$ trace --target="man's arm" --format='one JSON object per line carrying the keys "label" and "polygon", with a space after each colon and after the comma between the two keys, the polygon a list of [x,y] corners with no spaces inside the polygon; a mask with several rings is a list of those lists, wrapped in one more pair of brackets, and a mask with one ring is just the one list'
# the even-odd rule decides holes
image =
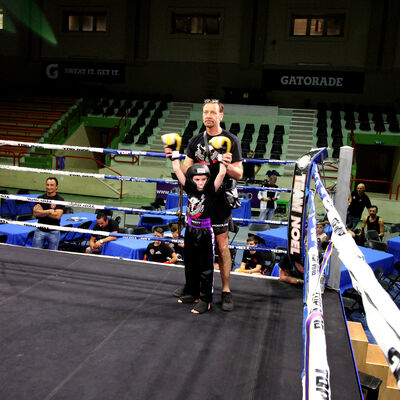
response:
{"label": "man's arm", "polygon": [[384,223],[382,218],[380,217],[378,221],[379,226],[380,230],[379,237],[381,237],[381,239],[384,235]]}
{"label": "man's arm", "polygon": [[243,174],[243,169],[242,162],[241,160],[233,163],[231,163],[232,159],[232,153],[226,153],[222,155],[222,161],[227,168],[227,175],[237,180],[242,178]]}
{"label": "man's arm", "polygon": [[362,224],[361,229],[364,229],[366,225],[367,219],[367,217],[364,217],[362,221]]}
{"label": "man's arm", "polygon": [[169,261],[169,263],[173,264],[174,262],[175,264],[178,259],[177,254],[174,252],[173,252]]}
{"label": "man's arm", "polygon": [[64,210],[62,209],[53,209],[43,210],[42,206],[40,204],[36,204],[33,209],[33,216],[37,218],[44,217],[49,217],[51,218],[60,220],[60,219],[63,214]]}

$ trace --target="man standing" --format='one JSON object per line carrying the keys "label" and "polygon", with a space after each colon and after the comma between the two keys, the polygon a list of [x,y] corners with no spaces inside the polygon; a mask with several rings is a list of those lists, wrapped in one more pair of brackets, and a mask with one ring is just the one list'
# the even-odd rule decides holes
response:
{"label": "man standing", "polygon": [[[260,201],[260,213],[259,220],[272,220],[275,210],[277,206],[277,201],[280,197],[280,193],[269,189],[258,192],[258,198]],[[271,175],[268,182],[264,186],[267,188],[278,188],[277,184],[276,186],[277,176],[275,175]]]}
{"label": "man standing", "polygon": [[[96,216],[96,224],[93,228],[94,231],[102,231],[112,233],[118,233],[119,229],[118,223],[112,219],[108,219],[107,215],[103,212],[99,212]],[[86,253],[101,254],[103,247],[104,243],[118,239],[116,236],[107,236],[97,235],[99,236],[92,235],[89,243],[89,247],[86,248]]]}
{"label": "man standing", "polygon": [[356,191],[351,192],[349,199],[349,204],[347,212],[347,218],[346,223],[349,229],[354,230],[361,219],[362,214],[365,207],[370,209],[371,203],[369,197],[365,193],[365,185],[361,182],[357,187]]}
{"label": "man standing", "polygon": [[[60,220],[65,210],[65,206],[52,203],[51,200],[64,201],[62,197],[57,194],[58,184],[57,178],[53,177],[49,177],[46,181],[46,194],[40,196],[37,198],[49,200],[49,202],[36,204],[33,209],[33,213],[34,217],[38,218],[38,223],[47,225],[60,226]],[[46,228],[38,228],[35,232],[32,243],[32,247],[42,248],[46,240],[48,244],[48,249],[57,251],[59,243],[60,235],[60,230],[53,230]]]}
{"label": "man standing", "polygon": [[[254,183],[255,179],[256,174],[257,175],[261,168],[261,164],[258,164],[249,162],[245,162],[243,166],[243,179],[246,180],[246,183]],[[252,158],[254,157],[254,152],[250,150],[247,154],[247,158],[251,159]]]}
{"label": "man standing", "polygon": [[361,228],[363,230],[367,225],[367,231],[371,230],[375,230],[378,234],[378,235],[381,241],[382,240],[384,235],[384,223],[382,218],[378,216],[377,215],[378,207],[375,205],[371,205],[368,210],[369,214],[369,216],[363,218],[363,220]]}
{"label": "man standing", "polygon": [[[220,125],[224,115],[224,106],[219,100],[211,99],[206,99],[203,105],[203,121],[206,131],[198,134],[191,139],[187,147],[187,153],[182,168],[184,172],[195,163],[200,163],[205,164],[209,167],[213,181],[219,172],[218,152],[211,146],[206,145],[212,137],[220,136],[227,137],[231,142],[231,147],[230,151],[222,155],[222,163],[226,166],[227,170],[226,174],[233,179],[241,179],[243,173],[241,147],[239,139],[231,133],[222,129]],[[233,228],[233,223],[231,215],[231,209],[225,201],[223,184],[217,194],[216,205],[211,216],[211,220],[219,252],[219,264],[222,283],[222,302],[221,306],[224,311],[229,311],[233,310],[233,301],[230,289],[230,273],[232,266],[232,262],[229,247],[229,230]],[[164,146],[167,157],[172,156],[172,151],[168,146]],[[175,296],[179,297],[185,293],[179,289],[174,292]]]}

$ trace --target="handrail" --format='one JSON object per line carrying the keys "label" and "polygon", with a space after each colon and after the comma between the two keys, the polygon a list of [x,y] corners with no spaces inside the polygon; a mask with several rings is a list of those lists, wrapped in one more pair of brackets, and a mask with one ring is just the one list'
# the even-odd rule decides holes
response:
{"label": "handrail", "polygon": [[354,182],[359,181],[366,182],[383,183],[389,184],[390,189],[389,196],[389,200],[393,199],[392,198],[392,183],[391,181],[381,180],[363,179],[355,178],[351,178],[351,183]]}
{"label": "handrail", "polygon": [[5,155],[1,155],[3,153],[12,153],[13,160],[13,164],[15,167],[15,159],[18,159],[18,166],[20,166],[20,160],[27,155],[37,155],[52,156],[56,158],[57,160],[57,156],[55,154],[49,153],[42,153],[38,152],[30,153],[25,150],[17,152],[12,150],[2,150],[0,149],[0,156],[3,157],[8,157]]}
{"label": "handrail", "polygon": [[[70,158],[87,159],[95,161],[95,162],[103,167],[104,167],[111,171],[120,176],[122,176],[122,174],[120,173],[98,160],[93,157],[82,156],[64,155],[59,157],[67,158]],[[124,198],[123,197],[123,180],[120,180],[120,199]]]}
{"label": "handrail", "polygon": [[81,107],[78,107],[66,120],[64,126],[60,126],[60,127],[51,137],[49,143],[53,143],[54,140],[56,136],[60,133],[63,128],[64,130],[64,137],[65,139],[68,135],[68,125],[70,121],[74,118],[77,113],[78,115],[78,122],[80,122],[81,118]]}
{"label": "handrail", "polygon": [[[134,165],[136,164],[139,165],[140,156],[134,155],[125,155],[115,154],[111,154],[110,159],[117,163],[128,163]],[[132,157],[132,161],[125,161],[119,160],[116,158],[121,156],[124,157]],[[120,149],[123,150],[130,150],[128,149]]]}
{"label": "handrail", "polygon": [[400,187],[400,184],[397,185],[396,194],[396,200],[398,200],[399,191]]}

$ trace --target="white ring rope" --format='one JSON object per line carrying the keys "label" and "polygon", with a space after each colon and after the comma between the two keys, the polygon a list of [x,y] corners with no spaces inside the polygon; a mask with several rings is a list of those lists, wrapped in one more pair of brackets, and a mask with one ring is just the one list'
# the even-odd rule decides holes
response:
{"label": "white ring rope", "polygon": [[[113,233],[102,231],[98,231],[86,229],[76,228],[61,226],[50,225],[32,222],[22,221],[14,221],[0,218],[0,224],[6,223],[9,224],[22,226],[26,226],[38,228],[42,228],[50,230],[57,230],[67,232],[76,232],[86,234],[90,234],[96,236],[111,236],[119,238],[132,239],[142,240],[149,241],[163,241],[177,243],[184,243],[184,239],[177,239],[154,236],[135,235],[129,234],[117,233]],[[258,250],[266,252],[270,252],[284,254],[286,253],[286,250],[264,248],[262,247],[251,247],[240,245],[229,245],[229,248],[243,250]]]}
{"label": "white ring rope", "polygon": [[323,184],[317,170],[314,165],[313,172],[316,188],[322,200],[327,213],[328,219],[333,229],[332,240],[338,251],[339,257],[349,271],[353,286],[361,295],[368,325],[374,337],[382,350],[395,377],[398,385],[400,388],[400,311],[389,295],[383,288],[376,279],[371,267],[366,262],[364,256],[348,232]]}

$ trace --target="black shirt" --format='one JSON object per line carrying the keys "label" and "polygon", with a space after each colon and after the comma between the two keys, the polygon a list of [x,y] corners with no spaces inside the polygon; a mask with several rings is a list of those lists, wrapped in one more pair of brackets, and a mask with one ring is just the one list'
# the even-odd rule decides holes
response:
{"label": "black shirt", "polygon": [[[114,220],[112,219],[108,219],[108,223],[107,226],[103,227],[101,227],[97,224],[94,225],[93,230],[97,231],[112,232],[117,232],[119,231],[119,227],[118,223]],[[96,241],[104,238],[107,236],[97,235],[95,237]]]}
{"label": "black shirt", "polygon": [[242,260],[242,262],[246,263],[245,269],[247,270],[256,268],[256,266],[260,264],[262,267],[264,263],[264,256],[263,252],[257,251],[253,254],[250,253],[250,250],[244,250]]}
{"label": "black shirt", "polygon": [[369,208],[371,207],[371,203],[369,198],[364,192],[362,196],[359,196],[358,192],[357,191],[353,191],[352,193],[351,191],[351,202],[348,208],[348,213],[352,216],[361,219],[362,214],[365,207]]}
{"label": "black shirt", "polygon": [[172,257],[173,251],[171,247],[165,242],[161,242],[159,246],[155,246],[154,243],[150,243],[147,247],[145,254],[147,255],[147,260],[149,261],[158,262],[162,263],[167,261],[168,259]]}
{"label": "black shirt", "polygon": [[210,178],[205,186],[203,191],[198,191],[194,183],[186,181],[184,189],[187,194],[188,198],[187,215],[193,218],[202,219],[210,218],[215,204],[216,198],[214,182]]}
{"label": "black shirt", "polygon": [[[60,219],[57,219],[53,218],[46,216],[48,217],[39,217],[38,219],[38,223],[56,226],[60,226]],[[39,203],[41,206],[43,210],[56,209],[60,209],[64,211],[65,211],[65,206],[52,203]],[[42,199],[64,201],[64,198],[57,194],[56,195],[51,197],[46,194],[41,195],[37,198]],[[40,230],[44,231],[48,230],[45,228],[39,228]]]}

